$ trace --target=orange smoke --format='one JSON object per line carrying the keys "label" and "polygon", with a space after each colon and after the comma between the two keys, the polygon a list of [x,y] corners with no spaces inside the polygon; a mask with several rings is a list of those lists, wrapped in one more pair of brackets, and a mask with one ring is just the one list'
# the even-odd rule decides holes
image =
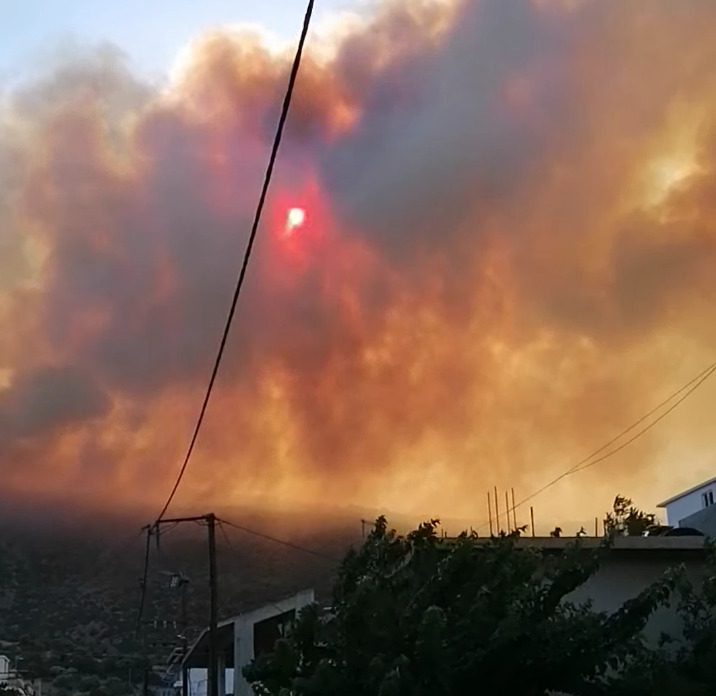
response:
{"label": "orange smoke", "polygon": [[[362,505],[415,513],[484,518],[485,491],[496,485],[527,494],[609,438],[714,359],[716,272],[716,46],[711,37],[716,7],[704,2],[411,2],[388,2],[340,34],[331,51],[309,55],[303,67],[264,222],[205,429],[177,501],[181,505],[237,504],[266,499],[281,505]],[[0,458],[4,491],[19,496],[46,495],[160,507],[187,445],[240,262],[290,62],[265,48],[256,37],[216,33],[197,43],[175,80],[163,90],[144,85],[111,53],[57,67],[55,73],[6,95],[0,118],[0,214]],[[536,501],[542,519],[599,515],[619,491],[646,506],[707,474],[715,443],[709,417],[710,383],[646,437],[604,464],[567,480]],[[285,236],[286,213],[295,206],[308,211],[300,234]]]}

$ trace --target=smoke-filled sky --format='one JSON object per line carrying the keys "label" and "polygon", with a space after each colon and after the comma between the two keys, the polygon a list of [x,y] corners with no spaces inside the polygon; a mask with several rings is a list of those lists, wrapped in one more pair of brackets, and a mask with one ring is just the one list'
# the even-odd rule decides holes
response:
{"label": "smoke-filled sky", "polygon": [[[260,499],[282,504],[357,505],[481,520],[486,516],[486,491],[496,485],[524,496],[606,441],[715,359],[716,347],[716,4],[698,0],[388,1],[313,38],[302,68],[265,216],[209,414],[176,504],[243,504]],[[244,248],[292,56],[267,47],[260,36],[229,28],[196,38],[161,85],[143,81],[118,47],[76,48],[40,73],[16,81],[0,95],[0,460],[4,493],[112,506],[161,506],[181,462],[202,398]],[[660,499],[713,474],[716,435],[710,410],[716,387],[709,382],[647,435],[606,462],[567,479],[534,501],[541,520],[584,519],[603,512],[620,491],[650,509]],[[305,224],[289,230],[285,219],[293,206],[306,210]]]}

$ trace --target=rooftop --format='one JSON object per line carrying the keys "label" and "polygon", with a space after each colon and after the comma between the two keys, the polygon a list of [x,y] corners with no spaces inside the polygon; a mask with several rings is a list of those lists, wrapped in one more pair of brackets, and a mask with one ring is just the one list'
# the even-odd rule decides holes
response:
{"label": "rooftop", "polygon": [[691,494],[698,491],[703,488],[711,485],[716,483],[716,477],[710,479],[688,489],[658,504],[656,507],[663,508],[681,498]]}
{"label": "rooftop", "polygon": [[[615,536],[612,541],[611,550],[618,552],[626,551],[641,552],[699,552],[704,550],[706,538],[702,536],[674,536],[670,537],[660,536]],[[601,547],[605,539],[601,537],[521,537],[517,543],[519,547],[528,548],[538,548],[544,550],[562,550],[578,541],[582,548],[597,549]]]}
{"label": "rooftop", "polygon": [[[705,556],[707,538],[703,536],[617,536],[612,538],[609,549],[610,553],[622,558],[628,556],[641,558],[658,556],[662,558],[666,556],[675,559],[684,560],[688,558]],[[596,550],[602,548],[605,542],[605,537],[570,537],[566,536],[556,537],[535,537],[523,536],[516,541],[517,548],[540,550],[545,553],[558,553],[578,543],[581,548]],[[476,541],[485,545],[491,542],[491,537],[481,537]],[[451,543],[455,539],[449,538],[445,540]]]}

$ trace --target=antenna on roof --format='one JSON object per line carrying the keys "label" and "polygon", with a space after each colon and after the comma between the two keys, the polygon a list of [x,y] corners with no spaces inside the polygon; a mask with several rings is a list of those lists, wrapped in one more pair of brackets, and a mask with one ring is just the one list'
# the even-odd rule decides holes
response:
{"label": "antenna on roof", "polygon": [[535,537],[536,533],[535,533],[534,512],[534,507],[530,506],[530,510],[531,526],[532,537]]}
{"label": "antenna on roof", "polygon": [[490,536],[494,536],[493,530],[492,509],[490,492],[488,488],[487,495],[488,517],[489,522]]}
{"label": "antenna on roof", "polygon": [[511,526],[510,514],[509,495],[507,490],[505,490],[506,513],[507,531],[509,533],[512,531]]}

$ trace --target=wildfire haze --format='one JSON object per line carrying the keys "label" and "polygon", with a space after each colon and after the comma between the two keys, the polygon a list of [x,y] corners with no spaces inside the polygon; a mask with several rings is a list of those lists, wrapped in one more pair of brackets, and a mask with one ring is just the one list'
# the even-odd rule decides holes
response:
{"label": "wildfire haze", "polygon": [[[700,0],[403,2],[388,2],[308,43],[259,239],[204,429],[176,503],[244,504],[261,499],[281,505],[349,504],[483,519],[487,488],[515,486],[519,497],[553,477],[637,418],[716,358],[716,4]],[[133,75],[119,52],[108,48],[68,58],[40,78],[20,81],[0,97],[0,464],[4,493],[27,500],[39,495],[112,506],[160,506],[179,468],[203,394],[238,270],[292,58],[264,46],[259,36],[233,31],[196,40],[169,83],[156,88]],[[611,459],[554,487],[536,503],[544,516],[600,514],[620,491],[646,506],[707,474],[716,444],[711,412],[715,385],[707,384],[649,434]]]}

